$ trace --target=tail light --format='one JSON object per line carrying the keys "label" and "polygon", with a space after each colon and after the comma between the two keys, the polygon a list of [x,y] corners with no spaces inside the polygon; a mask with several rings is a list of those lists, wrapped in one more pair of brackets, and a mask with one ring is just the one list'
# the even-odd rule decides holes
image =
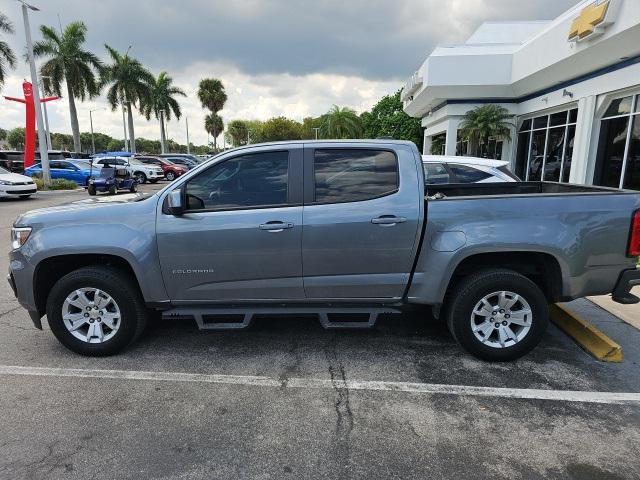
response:
{"label": "tail light", "polygon": [[634,213],[632,221],[630,237],[628,251],[628,255],[632,257],[640,257],[640,210],[638,210]]}

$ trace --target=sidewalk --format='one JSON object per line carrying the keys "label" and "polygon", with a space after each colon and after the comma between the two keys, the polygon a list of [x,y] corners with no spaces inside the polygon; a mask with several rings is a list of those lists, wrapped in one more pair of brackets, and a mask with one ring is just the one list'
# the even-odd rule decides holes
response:
{"label": "sidewalk", "polygon": [[[630,305],[624,305],[614,302],[611,298],[611,296],[599,296],[595,297],[587,297],[590,301],[604,309],[638,329],[640,329],[640,304]],[[635,287],[630,291],[637,296],[640,296],[640,287]]]}

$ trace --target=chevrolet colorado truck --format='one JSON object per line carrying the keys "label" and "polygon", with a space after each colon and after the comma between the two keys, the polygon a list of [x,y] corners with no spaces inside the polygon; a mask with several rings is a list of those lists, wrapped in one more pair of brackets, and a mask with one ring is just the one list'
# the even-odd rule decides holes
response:
{"label": "chevrolet colorado truck", "polygon": [[425,185],[421,156],[413,143],[391,140],[286,142],[247,146],[224,152],[193,169],[153,195],[129,195],[106,202],[86,201],[28,212],[16,218],[12,232],[9,283],[38,329],[45,314],[53,334],[68,348],[84,355],[108,355],[122,350],[141,334],[148,318],[155,310],[165,317],[194,319],[201,329],[246,328],[255,315],[290,313],[316,314],[325,328],[372,327],[379,315],[423,306],[445,321],[454,337],[468,352],[487,360],[512,360],[525,354],[539,343],[548,324],[548,304],[591,295],[612,294],[614,300],[624,303],[639,302],[629,289],[640,282],[636,261],[640,251],[640,193],[600,187],[543,182]]}

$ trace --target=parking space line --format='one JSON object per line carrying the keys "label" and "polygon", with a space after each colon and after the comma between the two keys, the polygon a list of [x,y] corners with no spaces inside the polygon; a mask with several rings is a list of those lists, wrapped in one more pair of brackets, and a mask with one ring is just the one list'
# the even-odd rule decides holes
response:
{"label": "parking space line", "polygon": [[422,394],[438,394],[462,396],[473,396],[589,403],[612,404],[640,404],[640,393],[530,389],[472,386],[386,381],[338,380],[307,378],[293,378],[281,380],[265,376],[253,376],[143,371],[59,368],[0,365],[0,375],[36,376],[41,377],[64,377],[148,381],[184,382],[279,388],[314,389],[324,389],[343,388],[362,391],[383,391]]}

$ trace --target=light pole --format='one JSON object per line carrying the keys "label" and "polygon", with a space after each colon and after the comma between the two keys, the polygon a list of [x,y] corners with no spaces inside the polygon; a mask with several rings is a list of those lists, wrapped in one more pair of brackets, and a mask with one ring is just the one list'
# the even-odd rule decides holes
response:
{"label": "light pole", "polygon": [[318,135],[319,127],[313,127],[315,128],[311,128],[314,130],[315,134],[315,140],[318,140]]}
{"label": "light pole", "polygon": [[96,151],[94,137],[93,125],[92,120],[92,112],[102,110],[104,110],[104,108],[100,108],[98,109],[89,110],[90,120],[91,138],[93,155],[94,154],[95,156]]}
{"label": "light pole", "polygon": [[122,118],[123,122],[124,142],[124,152],[128,151],[127,146],[127,131],[125,117],[125,113],[126,107],[123,99],[122,102]]}
{"label": "light pole", "polygon": [[36,117],[38,133],[38,138],[44,187],[48,188],[50,184],[50,175],[47,142],[42,113],[38,85],[39,85],[34,58],[32,41],[28,16],[28,10],[39,11],[37,7],[28,4],[22,0],[18,0],[22,5],[22,9],[27,47],[27,53],[30,66],[31,82],[33,86],[33,97],[36,113]]}
{"label": "light pole", "polygon": [[[47,103],[44,101],[43,106],[44,120],[46,132],[47,146],[48,150],[52,150],[52,143],[50,133],[49,123],[48,118]],[[40,84],[42,92],[43,97],[45,96],[44,79],[52,80],[50,76],[40,76]]]}
{"label": "light pole", "polygon": [[189,134],[188,121],[188,117],[185,116],[186,126],[187,147],[187,154],[190,154],[190,149]]}

